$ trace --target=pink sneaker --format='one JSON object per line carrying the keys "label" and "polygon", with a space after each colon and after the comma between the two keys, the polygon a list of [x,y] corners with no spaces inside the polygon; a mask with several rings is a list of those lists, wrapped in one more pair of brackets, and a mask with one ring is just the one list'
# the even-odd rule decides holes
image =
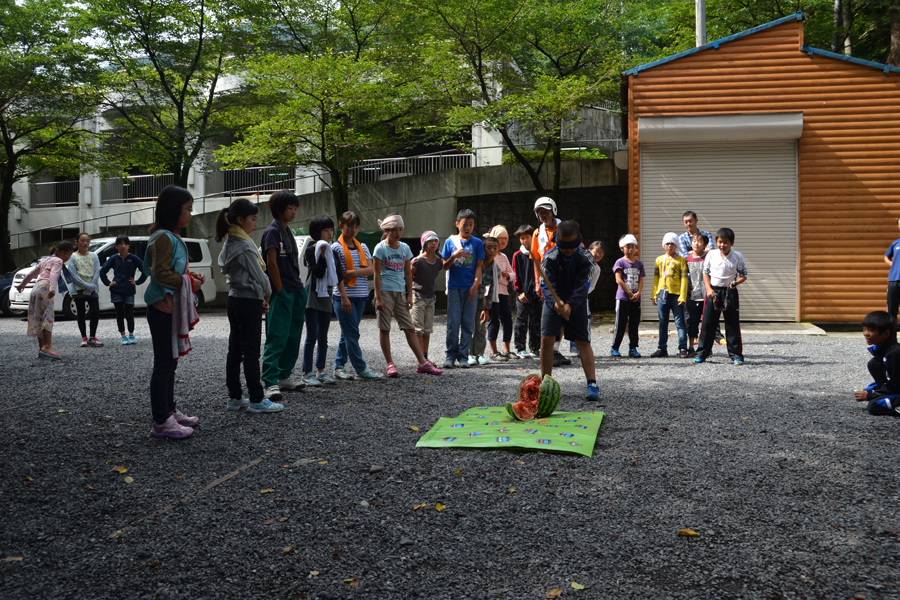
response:
{"label": "pink sneaker", "polygon": [[176,409],[176,410],[172,415],[179,424],[186,427],[194,427],[198,425],[199,421],[199,417],[193,416],[195,417],[188,416]]}
{"label": "pink sneaker", "polygon": [[435,366],[430,361],[426,361],[417,366],[416,371],[418,373],[424,374],[441,375],[443,371]]}
{"label": "pink sneaker", "polygon": [[396,378],[400,376],[399,372],[396,366],[392,363],[388,363],[386,371],[387,377],[392,378]]}
{"label": "pink sneaker", "polygon": [[162,438],[183,439],[191,436],[194,432],[192,428],[180,425],[176,420],[174,414],[169,417],[165,423],[159,425],[154,422],[151,428],[151,436]]}

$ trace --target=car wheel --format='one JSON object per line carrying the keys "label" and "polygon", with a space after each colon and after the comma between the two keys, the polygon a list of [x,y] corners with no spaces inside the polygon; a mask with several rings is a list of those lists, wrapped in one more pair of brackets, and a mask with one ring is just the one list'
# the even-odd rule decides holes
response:
{"label": "car wheel", "polygon": [[11,301],[10,295],[13,291],[11,287],[10,289],[2,293],[2,299],[0,299],[0,310],[5,315],[11,317],[20,317],[26,315],[27,311],[12,309],[10,305]]}
{"label": "car wheel", "polygon": [[75,319],[77,316],[77,309],[74,298],[70,294],[66,294],[65,298],[64,298],[62,311],[64,316],[68,319]]}
{"label": "car wheel", "polygon": [[205,299],[202,291],[198,291],[193,295],[195,308],[199,311],[201,309],[205,306]]}

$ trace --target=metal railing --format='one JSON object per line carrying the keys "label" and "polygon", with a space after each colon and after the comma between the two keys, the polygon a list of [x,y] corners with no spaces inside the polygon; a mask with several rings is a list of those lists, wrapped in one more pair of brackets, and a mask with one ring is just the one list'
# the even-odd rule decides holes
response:
{"label": "metal railing", "polygon": [[161,190],[167,186],[174,184],[174,177],[172,173],[158,175],[138,175],[104,180],[101,189],[101,196],[103,204],[121,204],[135,202],[143,202],[155,200]]}
{"label": "metal railing", "polygon": [[375,182],[388,179],[452,169],[468,168],[472,167],[474,157],[470,154],[463,154],[453,151],[453,153],[440,153],[411,157],[364,160],[350,169],[350,185],[356,185]]}
{"label": "metal railing", "polygon": [[32,208],[39,208],[69,206],[75,206],[79,204],[80,181],[74,181],[52,182],[37,182],[31,184],[30,193],[30,204]]}
{"label": "metal railing", "polygon": [[213,171],[207,174],[207,180],[206,185],[207,197],[218,196],[230,196],[241,195],[252,192],[276,191],[284,188],[285,183],[297,181],[296,167],[263,166],[240,169]]}

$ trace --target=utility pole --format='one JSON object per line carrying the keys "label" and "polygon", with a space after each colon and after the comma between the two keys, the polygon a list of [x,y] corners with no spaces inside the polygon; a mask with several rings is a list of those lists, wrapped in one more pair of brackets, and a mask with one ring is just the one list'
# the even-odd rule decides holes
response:
{"label": "utility pole", "polygon": [[706,19],[706,0],[695,0],[696,28],[696,47],[704,46],[707,42]]}

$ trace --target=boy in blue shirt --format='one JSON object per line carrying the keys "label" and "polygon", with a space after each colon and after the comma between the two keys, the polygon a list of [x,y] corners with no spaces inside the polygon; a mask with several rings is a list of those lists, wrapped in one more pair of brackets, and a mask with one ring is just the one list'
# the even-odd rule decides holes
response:
{"label": "boy in blue shirt", "polygon": [[868,369],[874,380],[867,388],[855,392],[855,399],[859,402],[867,402],[867,409],[870,414],[878,416],[900,416],[900,346],[896,340],[897,322],[894,316],[884,311],[875,311],[867,314],[862,323],[864,336],[870,353],[874,356],[868,363]]}
{"label": "boy in blue shirt", "polygon": [[[100,280],[110,288],[110,299],[116,310],[117,323],[121,338],[121,345],[137,344],[134,335],[134,298],[137,286],[145,282],[148,276],[141,259],[129,252],[131,242],[125,234],[117,236],[115,243],[117,254],[110,256],[100,270]],[[108,279],[107,272],[111,269],[114,274],[112,282]],[[134,277],[138,270],[142,271],[139,279],[135,281]],[[126,336],[126,321],[129,333]]]}
{"label": "boy in blue shirt", "polygon": [[[891,245],[885,253],[884,261],[890,266],[888,281],[887,298],[887,312],[896,318],[900,307],[900,263],[894,260],[897,253],[900,252],[900,239],[896,239]],[[900,229],[900,218],[897,219],[898,227]]]}
{"label": "boy in blue shirt", "polygon": [[456,221],[458,235],[452,235],[446,240],[441,254],[444,258],[444,268],[448,271],[446,292],[448,296],[446,344],[444,369],[453,368],[455,360],[457,367],[468,368],[468,352],[475,326],[478,290],[482,275],[482,263],[485,257],[483,243],[472,235],[475,225],[475,213],[468,209],[459,210]]}

